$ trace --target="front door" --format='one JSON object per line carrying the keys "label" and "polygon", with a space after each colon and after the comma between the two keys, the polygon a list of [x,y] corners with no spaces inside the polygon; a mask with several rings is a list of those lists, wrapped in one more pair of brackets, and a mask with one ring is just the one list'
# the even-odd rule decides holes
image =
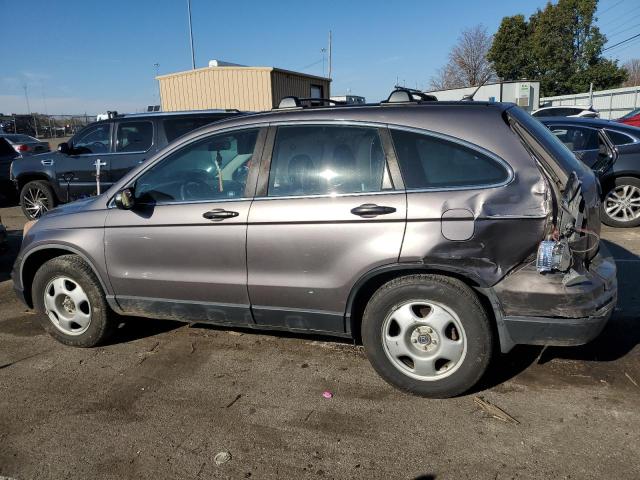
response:
{"label": "front door", "polygon": [[152,154],[154,143],[154,129],[152,120],[120,120],[115,125],[115,136],[114,153],[110,159],[108,168],[109,176],[109,180],[114,183],[118,181],[128,172],[142,163]]}
{"label": "front door", "polygon": [[262,165],[257,195],[250,212],[247,240],[248,278],[249,294],[256,323],[282,328],[344,333],[346,329],[344,316],[348,297],[352,287],[359,278],[375,267],[398,262],[405,227],[406,198],[399,175],[391,175],[388,161],[392,154],[382,146],[385,131],[374,126],[329,125],[280,126],[275,133],[269,171]]}
{"label": "front door", "polygon": [[576,157],[591,168],[598,159],[599,147],[598,130],[594,128],[570,125],[559,125],[550,125],[549,127],[553,134],[557,136],[567,147],[575,153]]}
{"label": "front door", "polygon": [[246,225],[253,192],[246,184],[252,157],[261,151],[264,133],[257,129],[248,129],[199,139],[180,147],[146,169],[133,182],[136,205],[132,210],[111,209],[105,227],[106,260],[110,280],[119,305],[129,314],[181,320],[220,323],[252,323],[246,284]]}
{"label": "front door", "polygon": [[90,126],[78,133],[70,142],[70,155],[57,155],[55,160],[47,160],[55,162],[55,169],[62,199],[67,202],[80,198],[95,195],[97,191],[96,163],[100,162],[101,166],[100,179],[102,191],[106,190],[111,184],[108,171],[111,154],[111,122],[100,122]]}

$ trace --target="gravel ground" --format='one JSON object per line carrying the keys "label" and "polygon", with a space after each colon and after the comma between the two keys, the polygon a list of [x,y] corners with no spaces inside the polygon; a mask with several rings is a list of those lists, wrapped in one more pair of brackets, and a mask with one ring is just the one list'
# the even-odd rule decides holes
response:
{"label": "gravel ground", "polygon": [[[568,348],[519,347],[499,358],[476,392],[451,400],[427,400],[403,394],[384,383],[369,365],[360,347],[335,339],[283,334],[264,334],[142,319],[127,319],[112,344],[91,350],[65,347],[43,333],[35,316],[16,301],[7,276],[21,237],[22,216],[17,207],[0,210],[11,236],[11,249],[0,261],[0,476],[20,479],[81,478],[355,478],[456,479],[591,478],[640,479],[640,292],[637,287],[640,246],[638,231],[603,230],[619,266],[620,304],[605,332],[589,346]],[[476,395],[498,406],[520,423],[508,423],[488,416],[473,402]],[[230,461],[217,466],[214,457],[225,450],[231,454]],[[328,389],[335,397],[326,400],[321,394]]]}

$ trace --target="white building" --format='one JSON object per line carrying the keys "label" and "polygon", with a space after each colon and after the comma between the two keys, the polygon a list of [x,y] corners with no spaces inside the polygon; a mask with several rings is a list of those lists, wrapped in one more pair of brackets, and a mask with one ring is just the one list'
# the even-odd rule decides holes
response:
{"label": "white building", "polygon": [[574,94],[542,98],[540,102],[546,106],[577,105],[592,106],[600,112],[600,117],[606,119],[616,119],[640,107],[640,86],[620,88],[590,92],[586,92]]}
{"label": "white building", "polygon": [[330,99],[335,101],[338,102],[343,102],[349,104],[362,104],[366,103],[366,101],[365,97],[361,96],[346,94],[348,95],[335,96],[331,96]]}
{"label": "white building", "polygon": [[[480,87],[474,97],[475,101],[504,102],[513,102],[529,112],[538,108],[540,97],[540,81],[518,80],[520,81],[505,81],[494,83],[487,83]],[[438,100],[442,101],[453,100],[461,100],[467,95],[471,95],[478,87],[464,87],[460,88],[425,92],[436,96]]]}

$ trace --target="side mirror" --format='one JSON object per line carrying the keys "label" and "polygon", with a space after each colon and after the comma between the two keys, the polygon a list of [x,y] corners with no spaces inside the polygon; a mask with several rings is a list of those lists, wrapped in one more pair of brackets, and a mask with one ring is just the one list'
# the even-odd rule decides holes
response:
{"label": "side mirror", "polygon": [[135,197],[132,189],[126,188],[116,194],[114,201],[117,208],[124,210],[130,210],[134,207],[135,203]]}
{"label": "side mirror", "polygon": [[58,152],[62,153],[63,154],[69,154],[70,152],[70,147],[68,143],[67,142],[63,142],[59,144],[57,148]]}

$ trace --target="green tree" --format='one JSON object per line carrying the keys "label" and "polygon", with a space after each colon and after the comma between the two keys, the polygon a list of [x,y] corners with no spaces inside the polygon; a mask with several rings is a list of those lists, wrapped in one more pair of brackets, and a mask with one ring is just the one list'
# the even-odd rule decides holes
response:
{"label": "green tree", "polygon": [[527,22],[522,15],[504,18],[497,33],[488,55],[498,75],[504,79],[514,79],[527,78],[540,80],[542,94],[546,96],[558,95],[588,90],[592,81],[597,89],[616,87],[626,80],[628,73],[614,61],[601,57],[606,38],[594,24],[597,0],[559,0],[557,4],[547,3],[544,9],[536,11]]}

